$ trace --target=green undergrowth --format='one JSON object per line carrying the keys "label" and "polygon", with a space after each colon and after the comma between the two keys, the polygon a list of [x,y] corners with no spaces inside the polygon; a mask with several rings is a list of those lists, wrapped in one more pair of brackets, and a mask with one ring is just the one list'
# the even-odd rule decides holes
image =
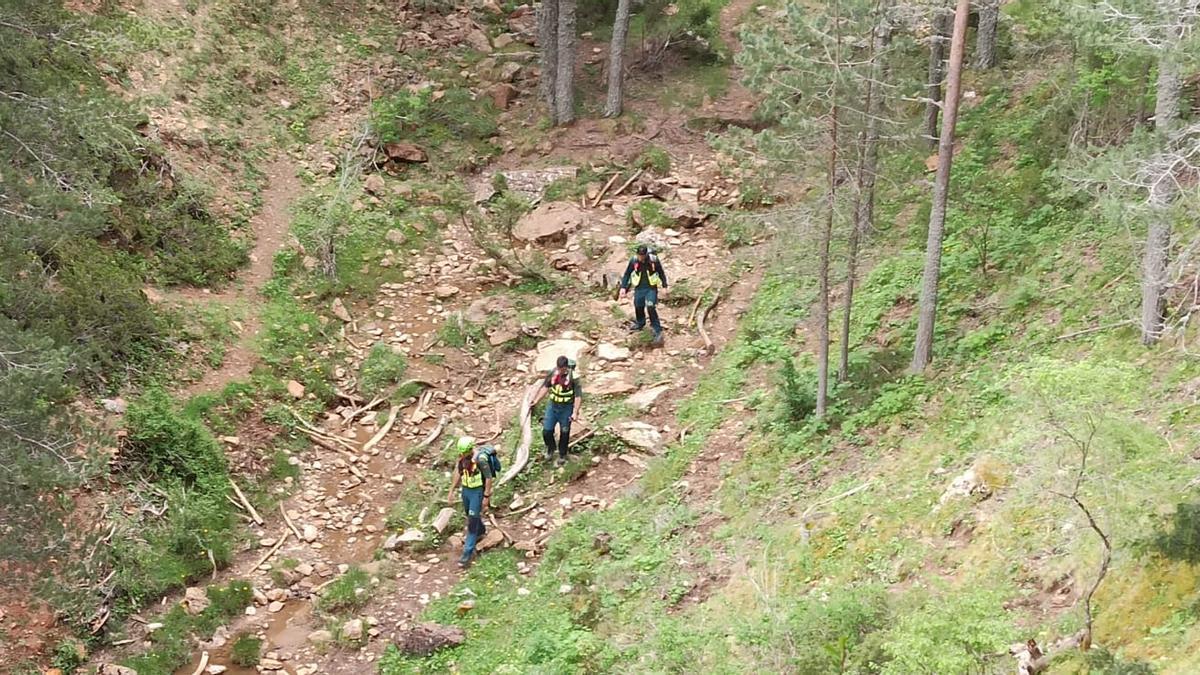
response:
{"label": "green undergrowth", "polygon": [[[1121,224],[1103,217],[1063,179],[1062,158],[1073,120],[1056,84],[1070,74],[1052,70],[1041,84],[1017,90],[993,77],[963,114],[944,252],[934,372],[908,376],[928,209],[922,148],[895,147],[885,154],[888,176],[850,324],[850,356],[845,381],[833,385],[826,419],[814,420],[815,339],[807,325],[814,297],[813,256],[803,244],[773,256],[737,337],[713,362],[675,421],[690,434],[654,463],[634,491],[604,511],[577,515],[551,538],[539,568],[530,578],[517,575],[513,551],[485,554],[458,587],[478,600],[473,612],[459,617],[455,594],[430,605],[425,618],[464,627],[470,638],[462,647],[419,659],[388,651],[380,672],[615,672],[996,673],[1012,671],[1008,645],[1033,638],[1043,647],[1082,628],[1081,597],[1096,577],[1102,545],[1080,503],[1113,544],[1112,567],[1094,598],[1096,648],[1060,655],[1050,673],[1192,673],[1200,640],[1200,501],[1193,495],[1196,409],[1191,394],[1200,366],[1169,348],[1145,350],[1133,329],[1121,327],[1073,335],[1135,314],[1138,288],[1130,279],[1136,248]],[[732,441],[741,451],[715,469],[725,480],[703,501],[683,499],[685,471],[728,452]],[[841,239],[834,243],[835,260],[845,253]]]}
{"label": "green undergrowth", "polygon": [[180,606],[176,606],[156,620],[164,625],[150,634],[150,646],[146,651],[123,662],[126,666],[134,669],[141,675],[170,675],[190,660],[196,639],[209,639],[217,629],[243,613],[246,607],[253,606],[253,589],[249,582],[237,580],[223,586],[213,585],[205,589],[210,605],[198,614],[190,615]]}

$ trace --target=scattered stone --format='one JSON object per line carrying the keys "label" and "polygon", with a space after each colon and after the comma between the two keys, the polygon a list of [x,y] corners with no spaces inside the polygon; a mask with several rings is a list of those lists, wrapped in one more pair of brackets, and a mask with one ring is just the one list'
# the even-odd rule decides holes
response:
{"label": "scattered stone", "polygon": [[992,489],[980,475],[974,466],[953,480],[939,499],[939,506],[952,499],[976,496],[985,499],[992,494]]}
{"label": "scattered stone", "polygon": [[259,539],[259,545],[264,548],[269,548],[275,545],[277,539],[270,537]]}
{"label": "scattered stone", "polygon": [[589,380],[586,384],[586,393],[590,395],[605,396],[629,393],[635,390],[636,386],[629,382],[625,373],[621,372],[607,372]]}
{"label": "scattered stone", "polygon": [[386,143],[383,148],[386,155],[390,160],[403,162],[416,163],[423,163],[428,161],[428,156],[425,150],[414,144],[405,142],[394,142],[392,143]]}
{"label": "scattered stone", "polygon": [[201,614],[210,604],[209,600],[204,589],[197,587],[188,587],[185,592],[185,596],[181,603],[186,613],[193,615]]}
{"label": "scattered stone", "polygon": [[402,653],[424,656],[445,648],[458,646],[464,643],[466,638],[465,632],[460,627],[428,623],[423,623],[398,632],[393,640]]}
{"label": "scattered stone", "polygon": [[[492,101],[495,107],[499,110],[507,110],[518,96],[518,90],[513,85],[506,82],[502,82],[492,85],[487,91],[487,95]],[[480,201],[488,201],[486,198]]]}
{"label": "scattered stone", "polygon": [[520,596],[527,596],[531,594],[530,590],[524,587],[519,587],[517,590],[517,594]]}
{"label": "scattered stone", "polygon": [[331,310],[334,316],[346,323],[352,322],[352,318],[340,297],[335,299],[331,302]]}
{"label": "scattered stone", "polygon": [[546,518],[537,518],[530,523],[535,528],[540,529],[544,529],[548,522]]}
{"label": "scattered stone", "polygon": [[520,241],[536,243],[546,243],[554,241],[565,242],[568,233],[575,231],[584,225],[587,219],[586,214],[575,202],[557,201],[543,204],[519,219],[513,230],[513,236]]}
{"label": "scattered stone", "polygon": [[564,355],[576,361],[576,371],[580,373],[583,364],[581,362],[583,354],[589,349],[590,345],[586,341],[570,339],[560,339],[540,342],[537,346],[537,353],[534,364],[534,370],[543,373],[547,372],[555,367],[557,358]]}
{"label": "scattered stone", "polygon": [[111,413],[118,414],[124,414],[127,408],[127,402],[122,398],[118,397],[109,399],[108,398],[102,399],[100,401],[105,410]]}
{"label": "scattered stone", "polygon": [[640,412],[648,411],[662,395],[671,389],[671,385],[661,385],[651,388],[642,390],[628,397],[626,400],[627,405]]}
{"label": "scattered stone", "polygon": [[381,196],[384,194],[386,187],[383,178],[378,174],[371,174],[364,180],[364,188],[367,192],[377,196]]}
{"label": "scattered stone", "polygon": [[447,507],[443,507],[434,519],[431,526],[441,535],[449,525],[454,513],[454,509]]}
{"label": "scattered stone", "polygon": [[517,170],[501,172],[509,191],[516,193],[535,203],[541,200],[548,185],[562,179],[575,179],[578,175],[578,168],[571,166],[559,166],[536,170]]}
{"label": "scattered stone", "polygon": [[308,635],[307,638],[308,642],[315,644],[325,644],[333,641],[334,637],[330,631],[326,630],[315,630]]}
{"label": "scattered stone", "polygon": [[434,290],[435,297],[439,299],[447,299],[456,295],[461,291],[458,287],[451,285],[439,285]]}
{"label": "scattered stone", "polygon": [[492,52],[492,45],[487,36],[482,30],[476,28],[468,31],[465,36],[465,40],[470,47],[479,52],[488,53]]}
{"label": "scattered stone", "polygon": [[318,528],[311,524],[306,524],[302,530],[302,535],[305,542],[312,543],[319,537],[319,532]]}
{"label": "scattered stone", "polygon": [[273,613],[277,613],[283,610],[285,604],[280,601],[272,601],[267,607],[268,612]]}
{"label": "scattered stone", "polygon": [[385,240],[390,243],[398,246],[406,243],[407,237],[403,231],[397,228],[393,228],[388,230],[385,236]]}
{"label": "scattered stone", "polygon": [[294,380],[289,380],[286,385],[288,393],[294,398],[299,399],[303,397],[306,391],[304,385]]}
{"label": "scattered stone", "polygon": [[279,659],[263,657],[260,661],[258,665],[261,670],[274,671],[283,670],[284,665]]}
{"label": "scattered stone", "polygon": [[206,672],[209,675],[221,675],[228,670],[227,666],[216,664],[207,666]]}
{"label": "scattered stone", "polygon": [[294,569],[297,573],[304,577],[310,576],[314,572],[314,568],[311,564],[307,563],[301,563]]}
{"label": "scattered stone", "polygon": [[364,628],[362,619],[356,618],[346,622],[342,625],[341,634],[342,638],[349,641],[356,642],[362,639],[364,634]]}
{"label": "scattered stone", "polygon": [[395,550],[399,548],[401,544],[425,540],[426,536],[423,531],[415,528],[409,528],[400,533],[394,533],[388,537],[384,544],[384,550]]}
{"label": "scattered stone", "polygon": [[626,360],[630,357],[631,353],[630,349],[608,343],[601,343],[597,345],[596,354],[600,359],[613,362]]}
{"label": "scattered stone", "polygon": [[418,574],[425,574],[429,572],[432,566],[425,564],[419,564],[415,569]]}
{"label": "scattered stone", "polygon": [[137,671],[131,668],[114,664],[105,664],[100,666],[98,671],[98,675],[138,675]]}
{"label": "scattered stone", "polygon": [[573,586],[567,583],[563,583],[565,584],[560,585],[559,590],[560,594],[565,594],[569,593],[573,590]]}
{"label": "scattered stone", "polygon": [[483,538],[478,542],[477,547],[479,551],[486,551],[501,545],[505,542],[505,536],[496,528],[491,528],[486,533]]}
{"label": "scattered stone", "polygon": [[662,442],[662,438],[657,428],[644,422],[634,421],[620,423],[612,427],[614,434],[624,442],[633,447],[655,453],[659,452]]}

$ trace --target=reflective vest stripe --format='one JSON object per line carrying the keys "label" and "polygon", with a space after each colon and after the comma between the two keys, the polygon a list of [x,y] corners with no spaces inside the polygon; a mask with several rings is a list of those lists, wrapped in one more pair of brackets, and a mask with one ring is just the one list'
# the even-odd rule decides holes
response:
{"label": "reflective vest stripe", "polygon": [[552,403],[571,403],[574,399],[574,388],[569,379],[565,385],[557,382],[553,383],[549,389],[549,397]]}
{"label": "reflective vest stripe", "polygon": [[478,488],[483,486],[484,480],[481,471],[476,471],[472,473],[463,472],[461,478],[462,487],[467,488]]}
{"label": "reflective vest stripe", "polygon": [[[650,286],[656,288],[661,285],[661,280],[657,270],[657,266],[652,264],[650,266],[654,271],[647,276],[647,280]],[[641,275],[640,268],[641,264],[640,261],[635,261],[634,268],[635,275]]]}

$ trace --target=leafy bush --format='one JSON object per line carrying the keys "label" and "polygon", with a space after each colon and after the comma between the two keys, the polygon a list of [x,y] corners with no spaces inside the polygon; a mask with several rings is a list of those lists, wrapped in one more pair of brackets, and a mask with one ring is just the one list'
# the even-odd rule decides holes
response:
{"label": "leafy bush", "polygon": [[359,389],[365,396],[374,397],[380,395],[388,387],[400,382],[407,369],[407,361],[404,355],[394,350],[387,343],[377,342],[372,347],[360,367],[360,378]]}
{"label": "leafy bush", "polygon": [[244,667],[252,667],[257,665],[260,661],[263,642],[261,639],[250,635],[240,635],[232,644],[230,659],[236,665]]}
{"label": "leafy bush", "polygon": [[156,479],[177,479],[188,485],[203,483],[205,488],[226,482],[226,462],[221,446],[204,425],[197,419],[180,413],[167,393],[158,387],[149,390],[129,406],[126,423],[128,435],[123,457],[135,467]]}
{"label": "leafy bush", "polygon": [[1005,654],[1007,645],[1016,639],[1017,633],[1004,608],[1005,593],[995,588],[965,586],[950,590],[944,595],[931,599],[918,610],[900,615],[899,619],[887,632],[883,648],[890,658],[881,671],[883,675],[906,675],[916,672],[957,673],[978,672],[986,666],[987,659],[997,654]]}
{"label": "leafy bush", "polygon": [[451,168],[459,168],[472,162],[473,158],[461,156],[465,153],[493,154],[495,148],[485,142],[498,132],[497,113],[488,96],[473,99],[470,90],[465,87],[449,87],[440,99],[434,100],[432,90],[427,89],[418,93],[405,91],[377,100],[373,108],[374,128],[380,143],[403,141],[429,145],[433,162],[451,161]]}
{"label": "leafy bush", "polygon": [[1179,503],[1171,518],[1171,526],[1169,531],[1158,534],[1154,540],[1154,546],[1161,554],[1169,559],[1187,562],[1191,564],[1200,563],[1200,503]]}
{"label": "leafy bush", "polygon": [[370,598],[370,577],[363,569],[356,567],[351,567],[348,571],[326,587],[317,602],[318,610],[331,614],[362,608]]}
{"label": "leafy bush", "polygon": [[648,199],[637,202],[628,214],[632,225],[641,224],[638,229],[651,227],[668,228],[674,224],[674,220],[666,213],[663,203],[656,200]]}
{"label": "leafy bush", "polygon": [[780,390],[783,406],[783,415],[784,421],[794,424],[802,421],[815,411],[816,403],[815,393],[817,385],[806,378],[802,378],[796,367],[793,359],[787,358],[782,360],[780,375]]}

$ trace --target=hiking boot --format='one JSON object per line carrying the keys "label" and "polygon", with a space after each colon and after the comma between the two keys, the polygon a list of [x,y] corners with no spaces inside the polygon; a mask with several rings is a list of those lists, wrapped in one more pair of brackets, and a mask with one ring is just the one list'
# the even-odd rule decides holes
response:
{"label": "hiking boot", "polygon": [[547,450],[544,455],[546,463],[552,462],[554,459],[554,455],[552,451]]}
{"label": "hiking boot", "polygon": [[463,569],[469,567],[472,561],[472,557],[464,554],[458,561],[458,566]]}
{"label": "hiking boot", "polygon": [[627,326],[628,332],[633,333],[641,331],[644,327],[639,325],[635,322],[630,322]]}
{"label": "hiking boot", "polygon": [[657,346],[661,346],[664,342],[663,333],[660,331],[655,333],[652,340],[652,344]]}
{"label": "hiking boot", "polygon": [[557,468],[561,468],[565,466],[566,462],[566,458],[561,456],[555,459],[555,465]]}

